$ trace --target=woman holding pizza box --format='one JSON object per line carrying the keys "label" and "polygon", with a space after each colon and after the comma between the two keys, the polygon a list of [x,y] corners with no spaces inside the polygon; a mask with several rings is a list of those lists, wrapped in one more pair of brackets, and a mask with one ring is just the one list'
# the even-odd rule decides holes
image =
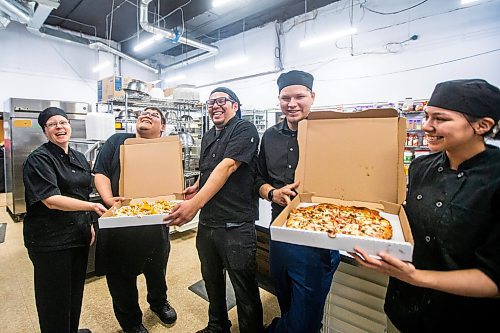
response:
{"label": "woman holding pizza box", "polygon": [[412,263],[404,262],[380,252],[381,259],[372,258],[361,249],[356,249],[355,259],[362,266],[389,275],[390,279],[385,303],[389,332],[480,332],[497,329],[500,308],[500,149],[485,144],[484,136],[498,136],[500,113],[500,90],[482,79],[448,81],[438,84],[429,101],[423,126],[432,154],[415,159],[409,168],[409,181],[405,209],[409,219],[415,243]]}
{"label": "woman holding pizza box", "polygon": [[60,108],[50,107],[39,113],[38,122],[48,140],[29,155],[23,166],[23,179],[25,187],[25,197],[27,212],[24,221],[24,241],[34,268],[34,281],[35,297],[41,333],[89,333],[88,329],[78,329],[88,257],[89,247],[94,240],[94,231],[91,224],[93,220],[90,211],[100,215],[107,210],[101,204],[88,202],[91,191],[91,170],[85,156],[79,152],[69,148],[69,141],[72,133],[67,114]]}

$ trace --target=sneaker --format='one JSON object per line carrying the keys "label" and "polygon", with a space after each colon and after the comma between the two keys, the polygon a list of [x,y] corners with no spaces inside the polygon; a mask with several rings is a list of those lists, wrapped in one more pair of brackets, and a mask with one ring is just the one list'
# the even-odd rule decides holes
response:
{"label": "sneaker", "polygon": [[163,323],[168,324],[172,324],[176,322],[177,318],[177,314],[174,308],[170,305],[168,301],[166,303],[159,306],[150,306],[151,310],[156,314]]}
{"label": "sneaker", "polygon": [[141,324],[139,324],[139,325],[131,327],[132,328],[124,329],[124,331],[126,333],[149,333],[149,331]]}

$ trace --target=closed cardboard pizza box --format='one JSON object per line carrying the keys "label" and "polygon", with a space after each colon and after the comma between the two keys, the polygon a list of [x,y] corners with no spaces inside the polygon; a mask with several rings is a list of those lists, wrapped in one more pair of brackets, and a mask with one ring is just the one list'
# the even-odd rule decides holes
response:
{"label": "closed cardboard pizza box", "polygon": [[120,148],[121,166],[119,192],[120,196],[127,198],[124,202],[116,204],[109,210],[99,218],[99,228],[131,227],[155,224],[166,224],[163,220],[166,214],[149,215],[140,217],[112,217],[112,211],[113,207],[119,208],[124,205],[145,200],[153,201],[162,199],[167,200],[182,200],[182,194],[184,183],[182,160],[182,146],[177,136],[170,136],[156,139],[141,139],[135,138],[127,139]]}
{"label": "closed cardboard pizza box", "polygon": [[[406,178],[404,173],[403,156],[406,133],[406,121],[393,109],[375,109],[359,112],[347,113],[326,111],[312,112],[306,120],[300,122],[298,131],[299,149],[299,160],[294,179],[300,180],[299,194],[271,224],[270,231],[273,240],[309,246],[347,251],[353,251],[354,247],[360,247],[372,256],[384,251],[400,259],[409,261],[412,259],[413,239],[406,215],[402,206],[406,191]],[[377,209],[396,217],[397,221],[393,225],[394,236],[390,241],[366,237],[342,235],[332,238],[323,232],[300,230],[286,227],[286,221],[291,210],[304,202],[315,203],[326,202]]]}

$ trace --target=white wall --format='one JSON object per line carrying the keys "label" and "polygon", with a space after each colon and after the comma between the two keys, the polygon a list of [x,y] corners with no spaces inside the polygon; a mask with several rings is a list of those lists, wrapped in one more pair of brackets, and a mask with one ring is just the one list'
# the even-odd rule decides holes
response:
{"label": "white wall", "polygon": [[[11,97],[37,99],[46,99],[87,102],[93,105],[97,102],[97,79],[112,75],[116,71],[111,67],[101,74],[92,72],[92,68],[98,63],[100,57],[113,60],[114,56],[97,52],[86,47],[62,41],[57,41],[46,38],[42,38],[28,32],[24,26],[16,22],[11,22],[6,29],[0,31],[0,111],[3,111],[3,101]],[[138,66],[126,61],[121,61],[121,74],[128,75],[144,80],[150,81],[156,78],[154,74],[145,70]]]}
{"label": "white wall", "polygon": [[[303,38],[349,27],[349,1],[343,0],[318,10],[316,19],[309,13],[289,20],[283,24],[282,49],[285,70],[298,69],[309,71],[315,75],[316,106],[364,102],[401,100],[406,97],[427,98],[437,82],[450,79],[472,77],[485,78],[495,85],[500,86],[500,0],[479,0],[476,5],[461,8],[459,0],[431,0],[416,8],[396,15],[381,15],[362,10],[357,1],[353,9],[353,24],[359,31],[353,38],[354,57],[350,55],[349,37],[337,40],[338,49],[333,41],[304,49],[297,46]],[[95,103],[97,74],[90,70],[99,60],[110,56],[80,46],[41,38],[27,32],[23,25],[13,22],[0,32],[0,111],[3,106],[1,102],[10,97],[68,100]],[[274,22],[218,42],[220,52],[218,56],[166,74],[173,75],[185,73],[188,79],[181,83],[201,86],[200,97],[205,100],[216,82],[275,70],[275,50],[276,36]],[[246,108],[266,109],[277,107],[276,79],[279,73],[222,83],[235,90]],[[395,11],[415,4],[415,0],[370,0],[365,4],[373,9],[386,12]],[[121,61],[121,74],[133,76],[148,81],[155,79],[155,75],[127,61]],[[214,69],[215,63],[236,55],[246,55],[250,60],[247,64],[219,70]],[[385,52],[384,45],[405,40],[414,34],[419,35],[418,40],[405,43],[398,53],[372,54]],[[117,69],[110,68],[99,77],[111,76]]]}
{"label": "white wall", "polygon": [[[361,9],[358,2],[353,9],[353,26],[357,27],[358,32],[353,38],[353,56],[350,47],[350,37],[343,37],[336,42],[327,42],[320,45],[300,49],[299,42],[306,37],[317,36],[329,31],[343,30],[350,26],[349,13],[349,1],[344,0],[320,9],[316,18],[310,13],[291,19],[283,24],[284,34],[282,38],[285,71],[296,69],[309,71],[315,76],[316,106],[382,101],[398,101],[410,96],[416,98],[428,98],[437,82],[460,78],[483,78],[500,87],[500,0],[481,0],[467,7],[462,7],[459,0],[438,1],[432,0],[416,8],[394,15],[380,15]],[[213,58],[176,71],[177,74],[187,73],[185,83],[203,86],[215,82],[268,71],[274,69],[274,56],[275,38],[274,23],[252,30],[217,43],[222,53]],[[223,84],[235,90],[244,105],[263,109],[277,107],[276,73],[255,78],[229,82]],[[245,52],[251,60],[249,64],[218,71],[213,69],[213,64],[228,52]],[[365,2],[367,7],[383,12],[392,12],[414,5],[416,1],[406,0],[395,0],[389,1],[373,0]],[[419,36],[418,40],[406,42],[399,48],[393,46],[394,53],[388,53],[384,45],[403,41],[415,34]],[[206,99],[213,86],[200,88],[202,99]]]}

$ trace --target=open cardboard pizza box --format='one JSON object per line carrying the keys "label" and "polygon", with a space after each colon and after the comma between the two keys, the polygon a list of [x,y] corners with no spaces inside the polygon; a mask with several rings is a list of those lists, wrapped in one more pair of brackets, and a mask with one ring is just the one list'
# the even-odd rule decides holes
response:
{"label": "open cardboard pizza box", "polygon": [[[120,156],[121,166],[119,190],[119,195],[128,199],[121,203],[117,203],[112,207],[119,207],[144,200],[154,201],[162,199],[167,200],[183,200],[182,194],[184,183],[182,160],[182,147],[177,135],[154,139],[145,139],[133,138],[127,139],[120,148]],[[140,217],[113,217],[111,208],[99,218],[99,228],[106,228],[129,227],[157,224],[165,224],[163,219],[167,214],[148,215]]]}
{"label": "open cardboard pizza box", "polygon": [[[406,178],[404,173],[403,158],[406,125],[404,119],[400,119],[395,109],[374,109],[352,113],[344,113],[325,111],[311,113],[306,120],[299,122],[299,160],[295,175],[295,180],[300,180],[299,193],[294,199],[272,223],[270,229],[272,240],[323,248],[350,251],[355,247],[361,248],[372,256],[384,251],[400,259],[412,261],[413,239],[405,212],[401,204],[404,200],[406,189]],[[286,221],[291,210],[306,203],[320,203],[322,202],[378,209],[392,215],[390,219],[393,229],[393,236],[391,240],[385,240],[367,237],[339,235],[332,239],[326,232],[301,230],[286,227]]]}

